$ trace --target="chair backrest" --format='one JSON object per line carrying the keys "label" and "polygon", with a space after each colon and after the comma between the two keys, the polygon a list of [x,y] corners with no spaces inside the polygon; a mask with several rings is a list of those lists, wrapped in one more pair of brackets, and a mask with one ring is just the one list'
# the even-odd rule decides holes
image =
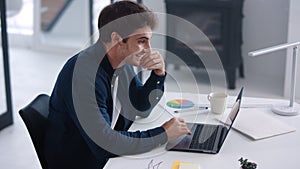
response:
{"label": "chair backrest", "polygon": [[19,111],[19,113],[25,124],[30,135],[31,139],[33,143],[38,156],[40,162],[43,169],[48,169],[44,153],[44,144],[45,132],[47,124],[47,120],[49,112],[49,96],[45,94],[40,94],[30,103],[25,107]]}

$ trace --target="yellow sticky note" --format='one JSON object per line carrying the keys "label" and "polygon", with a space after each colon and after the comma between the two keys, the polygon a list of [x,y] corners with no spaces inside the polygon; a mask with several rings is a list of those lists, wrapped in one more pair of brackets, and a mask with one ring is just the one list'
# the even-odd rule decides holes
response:
{"label": "yellow sticky note", "polygon": [[173,164],[171,169],[200,169],[200,165],[195,163],[187,162],[181,162],[177,160],[176,159],[173,163]]}
{"label": "yellow sticky note", "polygon": [[199,164],[191,163],[181,163],[180,162],[179,169],[200,169],[200,165]]}
{"label": "yellow sticky note", "polygon": [[179,169],[180,161],[175,160],[173,163],[173,164],[171,169]]}

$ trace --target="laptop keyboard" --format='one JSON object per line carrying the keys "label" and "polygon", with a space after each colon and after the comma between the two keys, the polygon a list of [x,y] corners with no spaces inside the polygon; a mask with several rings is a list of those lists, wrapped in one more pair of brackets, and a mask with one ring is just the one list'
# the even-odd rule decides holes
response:
{"label": "laptop keyboard", "polygon": [[194,149],[200,149],[209,150],[213,150],[214,145],[216,138],[218,126],[210,125],[197,125],[196,129],[193,136],[192,141],[189,148]]}

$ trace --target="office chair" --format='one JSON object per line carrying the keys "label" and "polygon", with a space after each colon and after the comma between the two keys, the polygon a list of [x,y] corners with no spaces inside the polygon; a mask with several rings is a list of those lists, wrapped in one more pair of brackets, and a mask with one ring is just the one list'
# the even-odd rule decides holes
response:
{"label": "office chair", "polygon": [[30,103],[25,107],[19,111],[19,113],[25,124],[29,133],[37,154],[40,162],[43,169],[48,169],[44,153],[44,141],[45,133],[49,111],[48,109],[49,107],[49,96],[45,94],[40,94]]}

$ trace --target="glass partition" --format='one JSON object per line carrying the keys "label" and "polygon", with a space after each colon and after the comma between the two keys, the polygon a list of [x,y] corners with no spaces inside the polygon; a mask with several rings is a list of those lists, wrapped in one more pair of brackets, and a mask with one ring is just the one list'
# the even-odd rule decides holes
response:
{"label": "glass partition", "polygon": [[7,100],[6,102],[6,97],[5,92],[6,94],[5,87],[5,78],[4,71],[3,56],[1,52],[0,57],[1,55],[0,64],[0,94],[1,92],[0,97],[0,115],[1,115],[7,111],[7,105],[6,107]]}
{"label": "glass partition", "polygon": [[6,8],[6,1],[0,1],[1,23],[1,39],[2,51],[0,55],[1,56],[0,61],[0,113],[0,130],[13,123],[12,114],[11,90],[10,87],[9,66],[8,47],[7,35]]}

